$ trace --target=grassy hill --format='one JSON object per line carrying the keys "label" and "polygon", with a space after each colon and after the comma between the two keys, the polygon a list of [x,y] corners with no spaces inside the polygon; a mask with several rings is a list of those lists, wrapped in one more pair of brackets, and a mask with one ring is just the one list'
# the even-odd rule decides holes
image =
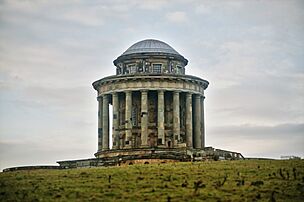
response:
{"label": "grassy hill", "polygon": [[304,160],[288,160],[284,161],[274,160],[245,160],[243,161],[216,161],[188,163],[155,164],[141,165],[134,165],[123,167],[91,168],[72,169],[62,170],[44,170],[22,171],[0,173],[0,201],[204,201],[304,201]]}

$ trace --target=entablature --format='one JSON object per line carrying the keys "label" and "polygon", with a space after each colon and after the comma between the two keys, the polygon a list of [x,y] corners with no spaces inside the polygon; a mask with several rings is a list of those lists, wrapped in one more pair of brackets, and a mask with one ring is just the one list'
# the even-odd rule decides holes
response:
{"label": "entablature", "polygon": [[121,92],[130,90],[134,91],[147,90],[168,90],[186,92],[191,92],[200,94],[204,95],[204,90],[208,87],[209,83],[208,81],[199,78],[194,76],[186,75],[181,76],[171,75],[159,75],[155,75],[135,76],[112,76],[101,79],[93,83],[93,87],[97,90],[99,95],[111,93],[116,92]]}

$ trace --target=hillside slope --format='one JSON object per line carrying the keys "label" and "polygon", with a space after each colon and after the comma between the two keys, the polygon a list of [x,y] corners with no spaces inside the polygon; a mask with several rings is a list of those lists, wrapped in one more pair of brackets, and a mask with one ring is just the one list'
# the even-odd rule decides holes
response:
{"label": "hillside slope", "polygon": [[0,173],[0,201],[118,201],[225,201],[254,201],[258,200],[267,201],[304,201],[304,160],[288,160],[284,161],[274,160],[246,160],[244,161],[218,161],[187,163],[153,164],[145,165],[134,165],[123,167],[91,168],[60,170],[44,170],[22,171]]}

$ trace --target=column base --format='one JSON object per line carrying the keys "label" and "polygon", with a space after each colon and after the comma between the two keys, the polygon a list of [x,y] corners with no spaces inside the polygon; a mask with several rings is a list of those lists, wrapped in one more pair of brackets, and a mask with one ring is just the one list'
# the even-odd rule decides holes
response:
{"label": "column base", "polygon": [[125,149],[132,149],[132,146],[130,145],[126,145],[122,148]]}

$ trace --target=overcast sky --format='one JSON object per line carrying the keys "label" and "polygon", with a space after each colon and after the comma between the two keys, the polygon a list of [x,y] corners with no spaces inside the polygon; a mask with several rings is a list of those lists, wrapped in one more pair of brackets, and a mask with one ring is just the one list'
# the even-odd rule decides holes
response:
{"label": "overcast sky", "polygon": [[190,61],[186,69],[186,74],[195,75],[207,80],[211,83],[205,93],[206,145],[218,148],[241,152],[246,157],[267,157],[278,158],[282,155],[304,156],[304,1],[280,0],[259,1],[249,0],[245,1],[161,0],[144,0],[64,1],[52,1],[34,0],[30,1],[0,0],[0,169],[13,166],[43,164],[54,164],[58,160],[91,158],[97,150],[97,108],[96,93],[90,83],[103,77],[115,74],[115,68],[112,62],[130,46],[138,41],[151,38],[160,40],[167,43]]}

